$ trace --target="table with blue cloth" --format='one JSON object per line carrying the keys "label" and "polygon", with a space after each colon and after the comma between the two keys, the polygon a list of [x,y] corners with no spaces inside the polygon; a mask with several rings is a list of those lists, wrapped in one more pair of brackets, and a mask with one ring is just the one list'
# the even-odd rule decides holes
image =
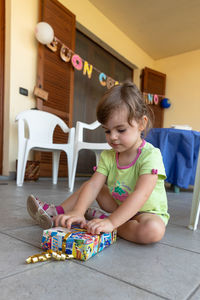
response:
{"label": "table with blue cloth", "polygon": [[194,185],[198,156],[200,144],[200,132],[195,131],[191,130],[186,130],[170,128],[152,128],[148,134],[145,140],[161,150],[162,155],[167,177],[166,181],[179,188],[187,188],[191,185]]}

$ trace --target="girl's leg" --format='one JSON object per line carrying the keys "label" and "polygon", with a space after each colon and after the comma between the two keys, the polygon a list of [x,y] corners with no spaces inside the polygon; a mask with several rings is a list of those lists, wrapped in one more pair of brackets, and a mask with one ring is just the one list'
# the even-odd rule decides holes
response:
{"label": "girl's leg", "polygon": [[[114,211],[118,206],[110,194],[107,186],[105,184],[102,189],[98,195],[96,199],[101,209],[105,210],[105,211],[110,213]],[[61,206],[63,207],[65,214],[68,211],[72,210],[77,200],[82,189],[87,182],[85,182],[82,186],[61,204]]]}
{"label": "girl's leg", "polygon": [[59,214],[61,214],[68,213],[66,212],[72,210],[78,198],[79,194],[81,190],[84,185],[82,185],[82,187],[68,198],[60,205],[56,206],[53,204],[46,203],[37,198],[32,195],[29,196],[27,200],[27,209],[29,214],[42,228],[46,229],[50,228],[54,226],[54,218]]}
{"label": "girl's leg", "polygon": [[118,205],[115,201],[111,195],[107,186],[108,185],[104,185],[97,197],[97,199],[96,199],[101,209],[105,210],[106,212],[111,213],[117,209]]}
{"label": "girl's leg", "polygon": [[68,213],[66,212],[73,210],[74,207],[76,203],[80,193],[83,188],[87,182],[86,182],[82,184],[80,188],[71,195],[62,203],[59,205],[63,208],[64,212],[64,213]]}
{"label": "girl's leg", "polygon": [[[87,182],[85,182],[82,186],[62,203],[58,206],[53,205],[49,205],[48,203],[43,202],[36,198],[32,195],[29,196],[27,200],[27,209],[30,215],[42,228],[46,229],[54,226],[54,217],[59,214],[67,213],[67,212],[72,210],[77,200],[82,189]],[[110,195],[107,187],[105,185],[102,189],[97,198],[97,202],[98,202],[101,208],[108,212],[111,212],[115,210],[117,205],[114,201]],[[92,218],[96,217],[97,218],[103,218],[107,216],[97,210],[94,214],[90,212],[88,213]]]}
{"label": "girl's leg", "polygon": [[86,212],[85,216],[87,220],[92,220],[90,219],[98,218],[103,219],[109,216],[110,215],[106,213],[112,213],[118,206],[110,194],[108,189],[106,185],[104,185],[97,197],[96,199],[101,209],[100,209],[96,207],[89,207]]}
{"label": "girl's leg", "polygon": [[165,225],[162,219],[158,216],[154,214],[146,213],[141,213],[118,228],[118,235],[126,240],[140,244],[147,244],[154,243],[159,241],[163,238],[165,231]]}

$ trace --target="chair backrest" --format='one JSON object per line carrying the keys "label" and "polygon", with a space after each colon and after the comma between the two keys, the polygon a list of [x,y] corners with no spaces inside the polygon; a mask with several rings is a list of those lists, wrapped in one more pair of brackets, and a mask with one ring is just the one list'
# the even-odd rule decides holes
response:
{"label": "chair backrest", "polygon": [[76,127],[75,142],[83,142],[83,129],[86,129],[93,130],[97,128],[101,125],[98,121],[96,121],[90,124],[85,123],[78,121],[77,120]]}
{"label": "chair backrest", "polygon": [[27,124],[29,132],[29,139],[35,140],[35,141],[43,143],[52,143],[53,141],[53,136],[54,130],[57,125],[59,125],[64,132],[66,133],[70,131],[70,130],[63,120],[56,116],[50,113],[42,111],[36,110],[28,110],[18,114],[16,118],[16,121],[18,121],[18,125],[19,137],[25,136],[25,124]]}

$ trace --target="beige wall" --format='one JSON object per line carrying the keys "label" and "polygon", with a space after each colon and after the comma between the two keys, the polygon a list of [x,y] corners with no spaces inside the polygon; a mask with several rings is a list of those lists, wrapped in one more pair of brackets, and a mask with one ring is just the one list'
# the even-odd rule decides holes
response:
{"label": "beige wall", "polygon": [[[9,171],[15,171],[15,167],[17,155],[17,125],[15,122],[15,116],[22,111],[30,108],[35,107],[35,101],[33,95],[33,89],[35,84],[36,78],[37,47],[37,43],[34,37],[34,30],[37,19],[38,12],[37,5],[37,1],[34,0],[30,1],[20,0],[17,1],[13,0],[6,0],[6,40],[5,63],[5,96],[4,100],[5,110],[4,114],[5,118],[4,125],[4,152],[3,171],[3,175],[9,175]],[[19,94],[19,87],[23,87],[28,89],[29,93],[28,97]]]}
{"label": "beige wall", "polygon": [[[172,100],[172,107],[165,112],[165,126],[169,126],[173,123],[191,125],[194,129],[199,130],[197,115],[199,106],[198,77],[200,68],[200,52],[187,53],[183,55],[161,60],[155,62],[143,51],[123,33],[106,18],[87,0],[58,0],[76,15],[77,22],[104,42],[128,60],[132,64],[136,66],[134,81],[139,87],[139,80],[140,70],[146,66],[156,69],[167,74],[167,96]],[[35,100],[33,96],[33,91],[36,80],[37,50],[37,42],[34,36],[34,29],[38,21],[38,0],[6,0],[6,63],[5,86],[5,99],[4,150],[3,175],[9,175],[9,172],[15,171],[15,163],[17,156],[17,125],[15,122],[15,116],[21,111],[35,107]],[[20,86],[28,89],[29,93],[28,98],[19,94],[19,88]]]}
{"label": "beige wall", "polygon": [[169,127],[173,124],[183,125],[186,124],[192,127],[193,131],[194,130],[200,131],[200,119],[199,115],[200,109],[200,50],[198,50],[156,61],[154,67],[157,70],[167,74],[166,96],[170,99],[172,104],[170,108],[165,110],[164,127]]}

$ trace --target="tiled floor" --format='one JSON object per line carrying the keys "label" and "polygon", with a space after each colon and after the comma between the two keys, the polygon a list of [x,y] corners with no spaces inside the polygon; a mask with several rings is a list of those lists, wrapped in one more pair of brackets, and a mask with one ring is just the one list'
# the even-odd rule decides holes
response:
{"label": "tiled floor", "polygon": [[[29,256],[40,252],[40,246],[42,231],[29,216],[26,210],[26,198],[31,192],[46,201],[59,203],[65,199],[68,194],[65,181],[60,181],[57,186],[53,186],[50,181],[39,181],[34,183],[26,182],[22,188],[16,187],[14,181],[6,182],[1,180],[0,185],[0,299],[30,299],[74,299],[102,299],[113,299],[117,300],[134,299],[143,299],[147,300],[160,299],[190,299],[195,300],[200,299],[200,231],[192,232],[188,228],[192,191],[182,191],[178,194],[169,191],[168,195],[171,218],[164,239],[157,244],[145,246],[137,245],[120,239],[114,244],[86,262],[81,262],[76,260],[63,262],[51,261],[34,264],[26,264],[25,259]],[[76,189],[82,182],[76,181]]]}

